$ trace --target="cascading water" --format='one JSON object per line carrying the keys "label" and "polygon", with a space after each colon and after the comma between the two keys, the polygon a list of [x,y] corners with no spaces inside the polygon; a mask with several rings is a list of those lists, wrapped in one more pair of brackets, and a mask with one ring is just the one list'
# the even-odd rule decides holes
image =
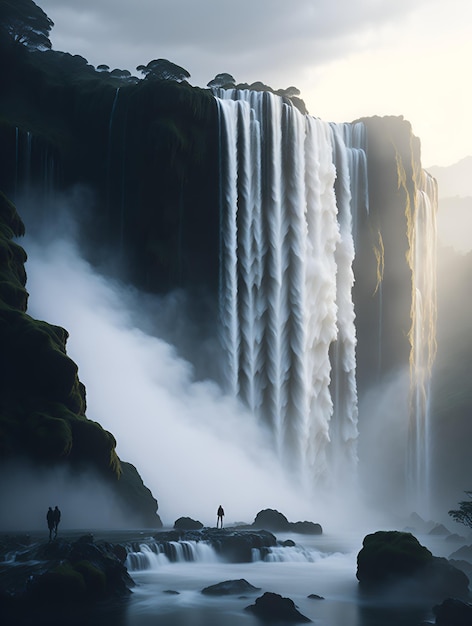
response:
{"label": "cascading water", "polygon": [[[220,298],[223,346],[228,357],[228,385],[271,429],[280,459],[308,485],[325,484],[355,476],[357,427],[357,397],[355,373],[355,331],[352,298],[354,245],[352,233],[352,197],[359,206],[359,187],[367,193],[365,160],[359,158],[362,124],[356,125],[356,141],[349,147],[343,137],[345,129],[305,115],[272,93],[241,90],[221,90],[216,93],[220,112],[222,185],[221,283]],[[362,185],[352,178],[353,174],[361,179]]]}
{"label": "cascading water", "polygon": [[437,183],[427,172],[422,171],[416,193],[415,211],[412,222],[412,242],[410,259],[413,268],[412,303],[412,327],[410,332],[411,352],[410,362],[411,380],[409,465],[408,469],[410,496],[411,501],[419,504],[423,511],[428,512],[430,504],[430,466],[429,401],[432,369],[436,353],[436,320],[437,316],[436,303],[436,235]]}

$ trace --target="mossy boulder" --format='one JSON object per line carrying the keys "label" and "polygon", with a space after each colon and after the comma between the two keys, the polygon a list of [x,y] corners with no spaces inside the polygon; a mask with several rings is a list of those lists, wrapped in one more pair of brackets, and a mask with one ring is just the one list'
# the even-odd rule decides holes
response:
{"label": "mossy boulder", "polygon": [[363,589],[376,592],[392,591],[401,587],[402,593],[407,593],[420,598],[433,598],[437,601],[453,596],[460,598],[467,598],[469,590],[469,580],[465,573],[454,566],[445,558],[436,557],[410,533],[397,531],[379,531],[364,537],[363,546],[357,557],[357,577]]}
{"label": "mossy boulder", "polygon": [[50,570],[38,576],[31,578],[28,584],[28,598],[35,603],[48,605],[53,604],[62,604],[77,603],[84,600],[87,595],[87,588],[82,574],[78,571],[69,563],[61,563]]}
{"label": "mossy boulder", "polygon": [[396,531],[379,531],[364,537],[363,546],[357,557],[357,578],[362,583],[376,584],[398,578],[413,575],[433,561],[433,555],[426,547],[422,546],[411,533]]}

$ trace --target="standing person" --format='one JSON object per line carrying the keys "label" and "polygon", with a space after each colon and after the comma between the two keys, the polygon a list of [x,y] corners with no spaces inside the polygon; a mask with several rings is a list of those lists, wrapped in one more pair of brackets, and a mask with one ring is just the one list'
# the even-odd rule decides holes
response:
{"label": "standing person", "polygon": [[52,534],[55,526],[54,517],[54,512],[51,507],[49,507],[46,518],[49,531],[49,541],[53,540],[52,539]]}
{"label": "standing person", "polygon": [[217,511],[217,529],[220,524],[221,529],[222,527],[223,529],[223,524],[224,510],[222,506],[220,504]]}
{"label": "standing person", "polygon": [[58,527],[59,524],[61,519],[61,512],[58,507],[59,506],[56,506],[53,512],[54,529],[54,533],[55,533],[54,537],[57,537]]}

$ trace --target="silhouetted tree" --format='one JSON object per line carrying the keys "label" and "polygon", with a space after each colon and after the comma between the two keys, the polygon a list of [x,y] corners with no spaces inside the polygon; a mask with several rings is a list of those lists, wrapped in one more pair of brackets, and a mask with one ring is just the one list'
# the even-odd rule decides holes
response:
{"label": "silhouetted tree", "polygon": [[293,86],[291,86],[285,89],[280,89],[275,92],[279,95],[289,97],[289,98],[300,95],[300,90]]}
{"label": "silhouetted tree", "polygon": [[191,77],[190,76],[189,72],[183,68],[165,59],[157,59],[149,62],[146,66],[140,64],[136,69],[142,73],[143,73],[146,79],[161,80],[173,80],[181,82]]}
{"label": "silhouetted tree", "polygon": [[450,510],[448,513],[456,522],[461,523],[471,528],[472,528],[472,491],[465,491],[465,492],[469,499],[464,501],[459,502],[459,510]]}
{"label": "silhouetted tree", "polygon": [[215,76],[215,78],[208,82],[207,87],[212,88],[234,88],[236,83],[236,82],[233,76],[227,73],[220,73]]}
{"label": "silhouetted tree", "polygon": [[32,50],[44,50],[51,49],[51,43],[49,39],[49,33],[54,24],[44,11],[31,0],[0,0],[0,31],[16,43],[23,45]]}

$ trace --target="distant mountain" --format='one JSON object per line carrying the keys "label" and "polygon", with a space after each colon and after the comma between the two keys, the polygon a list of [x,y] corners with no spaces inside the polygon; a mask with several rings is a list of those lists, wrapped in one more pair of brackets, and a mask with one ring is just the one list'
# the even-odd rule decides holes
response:
{"label": "distant mountain", "polygon": [[439,187],[439,198],[448,198],[458,196],[463,197],[472,196],[472,156],[467,156],[458,162],[448,167],[434,166],[426,168],[429,173],[437,179]]}
{"label": "distant mountain", "polygon": [[458,252],[465,253],[472,250],[472,156],[468,156],[458,162],[448,167],[433,166],[425,169],[438,180],[439,205],[437,226],[438,230],[438,239],[440,244],[453,247]]}

